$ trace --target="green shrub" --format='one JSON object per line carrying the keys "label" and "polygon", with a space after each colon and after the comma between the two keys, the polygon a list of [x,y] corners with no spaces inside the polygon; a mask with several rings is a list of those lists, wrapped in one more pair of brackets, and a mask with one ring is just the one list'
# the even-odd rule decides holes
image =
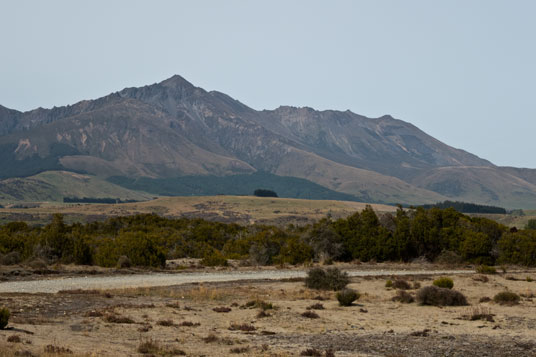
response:
{"label": "green shrub", "polygon": [[387,280],[385,284],[386,289],[387,288],[391,288],[393,285],[393,284],[392,280]]}
{"label": "green shrub", "polygon": [[328,268],[325,270],[321,268],[314,268],[309,270],[306,277],[305,282],[306,287],[313,289],[322,290],[331,290],[335,291],[343,289],[349,282],[349,278],[347,272],[342,272],[337,268]]}
{"label": "green shrub", "polygon": [[452,289],[454,285],[453,280],[450,278],[446,277],[442,277],[433,281],[433,285],[438,287],[443,288]]}
{"label": "green shrub", "polygon": [[352,289],[345,288],[337,293],[336,296],[340,306],[351,306],[353,302],[359,298],[360,294]]}
{"label": "green shrub", "polygon": [[417,293],[417,300],[420,304],[424,305],[441,306],[462,306],[467,305],[467,301],[465,296],[461,293],[457,291],[445,288],[441,288],[436,286],[428,286],[420,289]]}
{"label": "green shrub", "polygon": [[493,301],[501,305],[514,305],[519,303],[520,299],[519,295],[515,293],[508,291],[502,291],[504,292],[500,292],[494,296]]}
{"label": "green shrub", "polygon": [[0,311],[0,329],[4,329],[8,324],[9,319],[10,315],[10,311],[6,308],[1,308]]}
{"label": "green shrub", "polygon": [[476,272],[480,274],[496,274],[497,272],[495,268],[491,266],[485,265],[481,265],[476,268]]}

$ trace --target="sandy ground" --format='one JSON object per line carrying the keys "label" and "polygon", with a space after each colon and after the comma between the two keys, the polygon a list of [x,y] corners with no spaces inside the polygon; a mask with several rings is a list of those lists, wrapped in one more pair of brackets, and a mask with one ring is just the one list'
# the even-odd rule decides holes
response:
{"label": "sandy ground", "polygon": [[[454,280],[454,288],[467,296],[470,306],[444,307],[419,306],[416,302],[408,304],[391,301],[398,291],[385,287],[386,276],[353,277],[350,286],[363,295],[352,307],[339,307],[334,293],[307,289],[300,279],[268,281],[223,282],[162,287],[121,289],[102,291],[77,291],[49,294],[0,293],[0,306],[7,306],[12,312],[9,329],[0,331],[0,356],[23,355],[60,355],[65,351],[76,355],[113,356],[141,356],[145,346],[146,355],[225,356],[229,355],[272,356],[326,355],[347,356],[536,356],[536,281],[536,270],[493,275],[449,274]],[[480,300],[507,289],[522,295],[520,305],[507,306]],[[431,285],[434,275],[404,276],[410,284]],[[248,306],[248,302],[261,300],[275,307],[264,312],[269,316],[260,316],[260,307]],[[312,304],[321,304],[323,309],[313,310],[319,318],[301,316]],[[489,315],[489,319],[471,321],[470,316],[480,312]],[[7,342],[11,336],[19,336],[21,342]],[[407,290],[412,295],[417,290]]]}

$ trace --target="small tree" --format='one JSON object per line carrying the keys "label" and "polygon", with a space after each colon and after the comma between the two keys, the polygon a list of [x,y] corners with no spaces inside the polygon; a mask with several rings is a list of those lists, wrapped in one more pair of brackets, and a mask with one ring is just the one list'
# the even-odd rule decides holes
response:
{"label": "small tree", "polygon": [[0,311],[0,330],[4,329],[7,325],[9,320],[10,315],[10,311],[6,308],[1,308]]}
{"label": "small tree", "polygon": [[529,219],[525,227],[525,229],[536,230],[536,219]]}
{"label": "small tree", "polygon": [[266,189],[257,189],[254,191],[254,195],[258,197],[278,197],[277,193],[274,191]]}

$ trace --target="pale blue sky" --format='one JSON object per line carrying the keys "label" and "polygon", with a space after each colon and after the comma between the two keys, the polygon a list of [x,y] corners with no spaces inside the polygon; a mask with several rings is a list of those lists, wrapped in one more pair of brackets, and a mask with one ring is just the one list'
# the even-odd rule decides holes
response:
{"label": "pale blue sky", "polygon": [[125,87],[156,83],[177,73],[204,89],[222,91],[256,109],[273,109],[280,105],[308,106],[318,109],[349,110],[372,117],[388,114],[412,123],[447,144],[470,151],[497,164],[536,168],[536,91],[536,1],[448,0],[292,1],[137,1],[131,0],[53,1],[0,0],[0,104],[20,110],[64,105],[102,96]]}

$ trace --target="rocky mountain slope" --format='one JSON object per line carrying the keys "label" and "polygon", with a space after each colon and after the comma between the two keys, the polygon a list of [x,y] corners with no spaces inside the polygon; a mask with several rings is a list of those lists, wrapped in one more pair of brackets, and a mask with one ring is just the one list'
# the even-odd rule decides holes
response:
{"label": "rocky mountain slope", "polygon": [[48,109],[41,108],[24,113],[0,107],[0,161],[5,163],[0,171],[0,178],[27,176],[46,170],[67,170],[90,174],[103,178],[111,176],[161,178],[202,175],[224,176],[263,172],[306,179],[333,190],[378,202],[419,204],[434,202],[448,198],[509,207],[536,207],[536,188],[533,171],[498,167],[486,160],[438,141],[409,123],[386,116],[374,120],[348,111],[316,111],[310,108],[281,107],[274,110],[256,111],[220,92],[208,92],[191,84],[178,75],[162,82],[138,88],[127,88],[94,101],[83,101],[70,106]]}

